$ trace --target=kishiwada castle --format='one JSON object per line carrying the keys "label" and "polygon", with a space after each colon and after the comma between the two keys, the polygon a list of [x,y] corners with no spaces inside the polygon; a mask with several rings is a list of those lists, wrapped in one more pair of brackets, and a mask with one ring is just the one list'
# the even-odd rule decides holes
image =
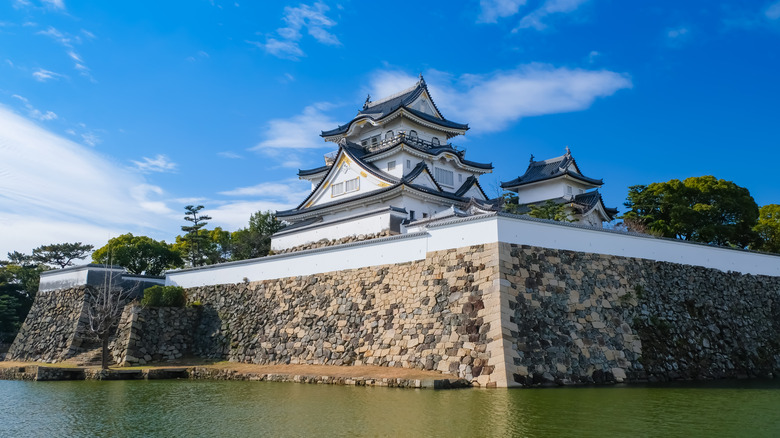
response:
{"label": "kishiwada castle", "polygon": [[[500,209],[499,201],[489,199],[479,182],[479,177],[493,170],[492,164],[467,160],[465,152],[452,145],[450,139],[466,133],[469,125],[447,120],[440,112],[430,94],[424,79],[421,75],[420,80],[410,88],[376,101],[366,100],[363,107],[350,122],[321,134],[324,139],[337,145],[338,149],[325,156],[325,166],[299,171],[298,177],[311,182],[311,193],[294,209],[277,212],[277,217],[289,223],[288,227],[273,237],[272,250],[281,251],[323,239],[334,240],[354,235],[401,234],[421,225],[448,219],[484,214]],[[517,193],[519,204],[525,207],[550,201],[565,204],[571,220],[597,227],[614,218],[617,209],[605,207],[598,191],[603,181],[583,175],[567,147],[565,155],[540,161],[531,160],[524,174],[501,184],[502,188]]]}
{"label": "kishiwada castle", "polygon": [[[59,362],[89,353],[94,346],[85,325],[91,286],[99,287],[109,273],[135,285],[161,284],[184,287],[191,307],[176,309],[126,305],[112,342],[115,364],[142,365],[187,356],[263,364],[368,365],[433,370],[480,387],[495,387],[777,375],[780,371],[780,319],[780,256],[606,229],[618,210],[604,205],[599,191],[604,181],[585,174],[568,147],[561,156],[542,160],[531,158],[526,169],[500,187],[516,194],[518,204],[511,215],[480,186],[480,177],[493,171],[493,164],[472,161],[450,141],[468,130],[468,125],[446,119],[437,107],[422,76],[412,87],[378,100],[367,99],[353,119],[320,135],[335,146],[321,167],[298,171],[298,177],[311,182],[311,192],[294,208],[276,214],[289,225],[272,237],[272,256],[170,271],[162,279],[130,275],[123,268],[90,265],[43,272],[33,308],[8,353],[9,359]],[[549,201],[562,206],[570,222],[534,218],[522,213]]]}

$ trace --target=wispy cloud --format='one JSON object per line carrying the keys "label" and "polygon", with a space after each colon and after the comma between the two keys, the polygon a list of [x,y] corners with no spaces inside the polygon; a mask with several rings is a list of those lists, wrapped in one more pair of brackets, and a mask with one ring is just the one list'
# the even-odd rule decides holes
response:
{"label": "wispy cloud", "polygon": [[154,158],[142,157],[142,161],[131,160],[137,170],[143,173],[157,173],[172,172],[176,170],[177,164],[169,160],[167,156],[159,154]]}
{"label": "wispy cloud", "polygon": [[45,82],[52,79],[56,80],[62,77],[64,75],[40,68],[31,74],[37,81],[41,82]]}
{"label": "wispy cloud", "polygon": [[771,4],[765,9],[764,14],[767,19],[772,20],[776,20],[780,19],[780,1],[774,2],[776,3]]}
{"label": "wispy cloud", "polygon": [[301,114],[282,119],[274,119],[268,122],[263,135],[264,139],[250,150],[285,149],[314,149],[328,147],[319,136],[319,132],[337,126],[337,122],[323,112],[334,107],[331,103],[321,102],[306,106]]}
{"label": "wispy cloud", "polygon": [[43,4],[47,6],[52,9],[60,10],[64,10],[65,9],[65,5],[63,0],[41,0]]}
{"label": "wispy cloud", "polygon": [[[433,70],[426,73],[428,85],[440,109],[452,120],[471,123],[475,132],[500,131],[524,117],[580,111],[589,108],[597,98],[609,96],[620,90],[632,87],[632,81],[627,75],[606,70],[593,70],[561,68],[545,64],[535,63],[521,66],[512,71],[499,71],[482,75],[468,74],[457,77]],[[414,76],[399,72],[381,71],[375,74],[371,84],[376,96],[387,95],[389,90],[398,90],[409,86],[417,80]]]}
{"label": "wispy cloud", "polygon": [[283,181],[262,183],[252,186],[246,187],[242,187],[227,191],[219,192],[220,195],[239,197],[261,197],[267,200],[271,200],[285,203],[289,205],[295,204],[300,202],[310,193],[310,187],[309,183],[302,183],[296,179],[289,179]]}
{"label": "wispy cloud", "polygon": [[285,210],[296,206],[309,194],[311,186],[308,182],[295,179],[288,179],[271,183],[262,183],[254,186],[238,188],[220,193],[221,195],[242,198],[234,201],[229,201],[213,209],[208,210],[208,214],[212,216],[214,225],[220,225],[229,229],[235,229],[246,227],[251,214],[258,211],[268,211]]}
{"label": "wispy cloud", "polygon": [[520,6],[525,5],[527,0],[480,0],[480,5],[481,11],[477,22],[488,23],[493,23],[497,22],[497,19],[512,16],[518,13]]}
{"label": "wispy cloud", "polygon": [[22,96],[15,94],[11,96],[21,101],[28,112],[28,116],[38,120],[47,121],[54,120],[58,118],[57,114],[51,111],[41,111],[36,108],[30,103],[28,99]]}
{"label": "wispy cloud", "polygon": [[325,15],[330,8],[325,3],[317,2],[311,5],[302,4],[296,7],[285,6],[283,20],[287,25],[276,30],[277,37],[267,36],[265,43],[250,41],[246,42],[262,48],[271,55],[287,59],[296,60],[305,55],[298,43],[303,37],[303,30],[321,44],[336,46],[341,45],[339,39],[327,29],[337,25],[336,21]]}
{"label": "wispy cloud", "polygon": [[224,158],[233,159],[239,159],[243,158],[242,155],[229,151],[222,151],[217,153],[217,155]]}
{"label": "wispy cloud", "polygon": [[164,216],[159,213],[164,210],[157,204],[164,195],[164,191],[144,187],[147,183],[136,173],[123,168],[90,149],[48,131],[5,107],[0,106],[0,212],[0,254],[15,250],[28,252],[34,247],[51,242],[76,241],[101,245],[111,236],[130,231],[136,233],[162,237],[163,229],[177,229],[179,215]]}
{"label": "wispy cloud", "polygon": [[531,28],[538,30],[544,30],[548,26],[545,20],[549,15],[570,13],[579,8],[579,6],[588,1],[586,0],[546,0],[542,6],[523,17],[515,30]]}
{"label": "wispy cloud", "polygon": [[[83,59],[75,50],[74,43],[79,44],[82,42],[82,38],[78,35],[71,35],[60,31],[53,26],[49,26],[46,30],[37,32],[37,34],[46,36],[52,39],[66,48],[66,55],[74,61],[74,67],[82,76],[87,77],[90,81],[95,82],[95,80],[90,73],[90,71]],[[96,37],[90,32],[83,29],[82,28],[81,33],[90,39],[94,39]]]}

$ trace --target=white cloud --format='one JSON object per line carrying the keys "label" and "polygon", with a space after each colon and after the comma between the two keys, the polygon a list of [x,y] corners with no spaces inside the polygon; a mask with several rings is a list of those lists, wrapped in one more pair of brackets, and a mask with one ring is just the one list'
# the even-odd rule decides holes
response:
{"label": "white cloud", "polygon": [[64,34],[52,26],[50,26],[44,31],[40,31],[36,34],[47,36],[58,42],[64,46],[68,48],[72,48],[72,38],[68,35]]}
{"label": "white cloud", "polygon": [[59,79],[63,75],[44,69],[40,68],[32,73],[33,77],[40,82],[45,82],[51,79]]}
{"label": "white cloud", "polygon": [[220,192],[219,194],[228,196],[253,197],[261,197],[268,201],[279,202],[284,204],[293,206],[301,202],[309,194],[311,186],[308,182],[303,183],[296,179],[290,179],[282,181],[262,183],[248,187],[242,187],[227,191]]}
{"label": "white cloud", "polygon": [[221,151],[223,152],[218,152],[217,155],[222,157],[224,158],[235,159],[239,159],[243,158],[242,156],[236,153],[229,151]]}
{"label": "white cloud", "polygon": [[286,119],[274,119],[268,122],[263,135],[264,139],[250,150],[291,149],[315,149],[329,147],[318,134],[320,131],[334,128],[339,124],[322,112],[332,108],[332,104],[321,102],[305,107],[302,113]]}
{"label": "white cloud", "polygon": [[765,10],[764,15],[770,20],[776,20],[780,18],[780,1],[774,3],[769,5],[767,9]]}
{"label": "white cloud", "polygon": [[89,131],[81,134],[82,140],[86,145],[94,147],[102,141],[100,137],[96,134],[93,132]]}
{"label": "white cloud", "polygon": [[169,160],[167,156],[159,154],[154,158],[142,157],[142,161],[132,161],[136,169],[142,173],[163,172],[170,172],[175,171],[177,164]]}
{"label": "white cloud", "polygon": [[38,120],[47,121],[54,120],[58,118],[57,114],[51,111],[41,111],[35,108],[29,101],[29,100],[19,95],[15,94],[11,96],[21,101],[28,112],[28,116]]}
{"label": "white cloud", "polygon": [[262,48],[271,55],[287,59],[296,60],[305,55],[298,43],[302,38],[302,31],[304,30],[317,41],[322,44],[334,46],[342,45],[336,36],[326,29],[338,24],[325,14],[330,8],[323,3],[317,2],[311,5],[302,4],[296,7],[285,7],[283,19],[287,26],[277,29],[278,38],[268,36],[265,43],[246,41]]}
{"label": "white cloud", "polygon": [[179,215],[166,216],[159,203],[162,192],[149,188],[139,175],[120,166],[90,149],[52,133],[0,105],[0,224],[0,255],[15,250],[26,252],[42,244],[70,241],[80,241],[102,246],[108,238],[128,231],[160,239],[164,229],[178,230]]}
{"label": "white cloud", "polygon": [[[488,132],[503,130],[510,124],[524,117],[561,113],[584,110],[591,106],[595,99],[612,95],[619,90],[632,87],[631,79],[627,75],[604,70],[593,70],[558,68],[545,64],[528,64],[511,71],[500,71],[485,75],[468,74],[457,77],[433,70],[426,73],[428,86],[439,108],[448,119],[471,124],[474,132]],[[389,90],[397,91],[413,84],[418,79],[413,76],[397,72],[380,71],[372,80],[372,92],[378,97],[387,96]]]}
{"label": "white cloud", "polygon": [[526,0],[480,0],[481,12],[477,22],[490,23],[495,23],[497,19],[515,15],[519,11],[519,7],[526,4]]}
{"label": "white cloud", "polygon": [[285,59],[296,60],[305,55],[296,42],[292,41],[284,40],[281,41],[273,38],[267,38],[266,43],[262,43],[253,41],[246,41],[249,43],[257,46],[263,49],[270,54],[277,57]]}
{"label": "white cloud", "polygon": [[551,14],[568,13],[573,12],[582,4],[589,0],[546,0],[541,7],[523,17],[515,30],[519,29],[532,28],[538,30],[544,30],[548,25],[542,21]]}
{"label": "white cloud", "polygon": [[65,10],[65,5],[63,0],[41,0],[42,2],[43,3],[53,9]]}
{"label": "white cloud", "polygon": [[688,29],[684,27],[679,27],[681,28],[672,29],[667,32],[667,37],[673,39],[684,37],[689,31]]}

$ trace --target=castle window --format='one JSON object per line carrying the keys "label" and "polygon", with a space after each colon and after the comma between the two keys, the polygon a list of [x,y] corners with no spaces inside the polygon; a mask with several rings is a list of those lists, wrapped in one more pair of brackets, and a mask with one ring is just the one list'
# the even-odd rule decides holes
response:
{"label": "castle window", "polygon": [[458,174],[458,179],[459,183],[462,183],[463,177],[463,175],[462,174]]}
{"label": "castle window", "polygon": [[422,217],[425,219],[426,218],[428,218],[428,213],[423,213]]}
{"label": "castle window", "polygon": [[392,130],[390,130],[386,132],[385,136],[385,140],[388,140],[394,137],[394,134]]}
{"label": "castle window", "polygon": [[406,168],[409,169],[411,168],[411,160],[407,159],[406,162]]}
{"label": "castle window", "polygon": [[566,189],[566,194],[571,195],[572,195],[573,191],[572,186],[568,186],[567,184]]}
{"label": "castle window", "polygon": [[409,137],[415,139],[419,138],[418,137],[418,135],[416,131],[415,130],[411,130],[410,132],[409,130]]}
{"label": "castle window", "polygon": [[454,175],[453,171],[448,170],[436,167],[435,170],[435,178],[439,184],[449,186],[453,186],[454,182]]}
{"label": "castle window", "polygon": [[440,144],[440,140],[436,137],[432,137],[431,142],[434,145],[439,146]]}
{"label": "castle window", "polygon": [[409,219],[410,221],[414,221],[415,219],[415,212],[414,210],[410,210],[409,213]]}
{"label": "castle window", "polygon": [[396,165],[396,161],[394,159],[393,161],[389,161],[387,164],[387,170],[390,171],[395,169]]}
{"label": "castle window", "polygon": [[359,190],[359,178],[355,178],[347,181],[334,184],[331,186],[332,190],[332,198],[349,192],[353,192]]}
{"label": "castle window", "polygon": [[379,140],[379,136],[373,136],[375,137],[371,137],[371,145],[374,146],[378,144]]}
{"label": "castle window", "polygon": [[364,147],[368,145],[368,140],[362,140],[361,142],[361,146],[365,146]]}
{"label": "castle window", "polygon": [[350,192],[357,191],[359,188],[359,178],[355,178],[350,180],[345,181],[345,192]]}

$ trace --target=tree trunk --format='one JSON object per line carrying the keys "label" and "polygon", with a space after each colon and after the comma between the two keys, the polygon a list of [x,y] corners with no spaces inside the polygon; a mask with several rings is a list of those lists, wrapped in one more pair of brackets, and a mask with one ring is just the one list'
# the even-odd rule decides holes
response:
{"label": "tree trunk", "polygon": [[108,369],[108,354],[109,336],[110,335],[106,334],[102,336],[102,344],[101,363],[101,367],[104,371]]}

